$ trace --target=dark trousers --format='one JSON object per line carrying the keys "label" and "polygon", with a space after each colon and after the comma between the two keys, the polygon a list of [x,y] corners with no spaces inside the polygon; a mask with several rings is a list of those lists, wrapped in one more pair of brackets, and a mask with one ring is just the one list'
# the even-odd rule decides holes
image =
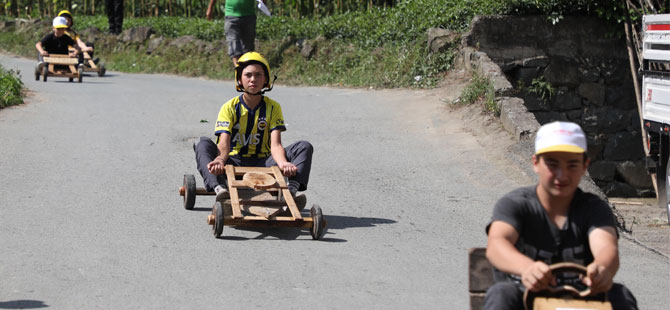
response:
{"label": "dark trousers", "polygon": [[[484,304],[484,309],[489,310],[520,310],[524,309],[523,300],[524,287],[508,281],[509,282],[499,282],[490,287],[486,293]],[[638,309],[636,300],[632,293],[623,285],[615,283],[607,294],[608,300],[611,304],[614,310],[636,310]]]}
{"label": "dark trousers", "polygon": [[250,16],[236,17],[228,16],[224,17],[224,31],[228,47],[228,53],[231,58],[235,57],[239,57],[245,53],[250,52],[255,50],[256,25],[257,21],[255,14]]}
{"label": "dark trousers", "polygon": [[[209,172],[207,165],[219,155],[218,149],[215,143],[209,137],[201,137],[199,141],[194,147],[197,165],[198,170],[203,178],[204,184],[207,191],[213,191],[217,185],[223,185],[227,184],[225,175],[216,176]],[[303,191],[307,189],[311,167],[313,148],[309,142],[305,141],[298,141],[285,148],[287,160],[297,167],[297,174],[289,179],[289,181],[294,180],[299,183],[298,191]],[[270,156],[266,158],[244,158],[240,156],[230,156],[226,163],[236,166],[268,167],[277,165],[274,159]]]}
{"label": "dark trousers", "polygon": [[122,28],[124,9],[124,0],[105,0],[105,4],[106,12],[108,17],[109,29],[110,33],[114,34],[118,34],[121,32]]}

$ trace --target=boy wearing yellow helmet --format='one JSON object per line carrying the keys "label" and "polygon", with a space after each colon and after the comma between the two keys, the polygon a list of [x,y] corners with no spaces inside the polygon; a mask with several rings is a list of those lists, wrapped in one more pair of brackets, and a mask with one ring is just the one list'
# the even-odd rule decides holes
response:
{"label": "boy wearing yellow helmet", "polygon": [[[67,10],[63,10],[58,13],[58,16],[66,18],[67,23],[67,27],[65,30],[65,34],[74,40],[79,47],[83,52],[88,52],[89,56],[93,57],[93,52],[94,48],[92,43],[86,43],[82,41],[76,31],[72,30],[73,22],[73,18],[71,13]],[[83,54],[79,54],[79,62],[83,64],[83,58],[84,60]],[[93,60],[97,65],[98,61],[97,58]]]}
{"label": "boy wearing yellow helmet", "polygon": [[261,54],[251,51],[241,56],[235,69],[236,89],[244,93],[224,103],[219,112],[215,127],[216,143],[207,137],[202,137],[194,147],[198,169],[203,178],[206,190],[216,192],[217,201],[227,198],[226,180],[224,176],[225,165],[246,166],[278,166],[285,177],[289,177],[288,186],[299,207],[304,207],[305,201],[304,195],[296,196],[297,191],[306,190],[309,178],[313,149],[312,145],[306,141],[299,141],[284,148],[281,139],[281,132],[286,130],[281,108],[281,105],[263,94],[273,88],[269,78],[271,73],[269,64]]}

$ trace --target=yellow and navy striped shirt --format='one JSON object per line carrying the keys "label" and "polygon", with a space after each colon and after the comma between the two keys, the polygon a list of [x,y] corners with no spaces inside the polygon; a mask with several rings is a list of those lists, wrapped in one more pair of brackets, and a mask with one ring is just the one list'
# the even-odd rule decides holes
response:
{"label": "yellow and navy striped shirt", "polygon": [[262,158],[270,157],[270,132],[274,130],[286,131],[280,105],[276,101],[264,96],[256,108],[252,110],[244,103],[242,95],[227,101],[220,109],[215,127],[215,133],[218,145],[220,134],[224,132],[230,134],[231,138],[229,156],[236,156]]}

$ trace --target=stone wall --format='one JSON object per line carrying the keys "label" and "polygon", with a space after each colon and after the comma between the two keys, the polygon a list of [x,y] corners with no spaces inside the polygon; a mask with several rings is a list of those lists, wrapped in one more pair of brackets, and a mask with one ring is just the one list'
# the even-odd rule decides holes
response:
{"label": "stone wall", "polygon": [[640,124],[630,72],[625,41],[615,35],[615,29],[597,19],[588,17],[567,17],[553,25],[546,16],[515,17],[503,16],[481,16],[473,19],[470,31],[462,38],[466,57],[487,57],[496,65],[512,86],[499,88],[500,96],[516,97],[524,101],[526,111],[531,112],[541,125],[555,120],[568,120],[580,124],[588,135],[589,152],[592,162],[588,173],[607,195],[623,197],[653,195],[652,179],[646,174]]}

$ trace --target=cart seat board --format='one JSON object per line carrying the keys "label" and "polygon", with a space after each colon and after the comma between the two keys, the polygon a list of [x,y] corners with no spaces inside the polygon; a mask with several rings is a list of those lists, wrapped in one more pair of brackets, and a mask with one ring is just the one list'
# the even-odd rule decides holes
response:
{"label": "cart seat board", "polygon": [[274,187],[277,183],[274,177],[266,173],[258,172],[248,172],[243,175],[243,182],[248,186],[255,189],[265,189]]}

